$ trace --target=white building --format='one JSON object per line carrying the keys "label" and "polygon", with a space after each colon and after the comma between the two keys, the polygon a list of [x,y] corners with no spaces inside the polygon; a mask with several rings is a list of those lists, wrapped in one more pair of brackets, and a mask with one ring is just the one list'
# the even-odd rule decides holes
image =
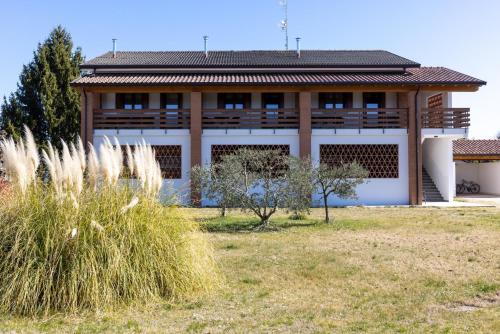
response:
{"label": "white building", "polygon": [[189,190],[189,173],[192,166],[209,163],[230,151],[246,146],[255,149],[279,149],[286,154],[312,158],[316,162],[334,164],[356,160],[370,172],[369,182],[358,187],[359,199],[348,201],[333,199],[335,205],[360,204],[373,205],[420,204],[424,201],[451,201],[454,195],[455,179],[452,145],[454,139],[466,137],[469,124],[469,108],[455,108],[452,103],[452,92],[474,92],[486,82],[446,68],[424,67],[415,62],[385,51],[304,51],[295,51],[127,52],[110,52],[86,62],[82,67],[87,73],[72,83],[82,91],[81,135],[84,140],[99,145],[105,136],[118,138],[121,144],[133,144],[141,140],[154,144],[168,184],[183,196],[186,203],[198,196]]}

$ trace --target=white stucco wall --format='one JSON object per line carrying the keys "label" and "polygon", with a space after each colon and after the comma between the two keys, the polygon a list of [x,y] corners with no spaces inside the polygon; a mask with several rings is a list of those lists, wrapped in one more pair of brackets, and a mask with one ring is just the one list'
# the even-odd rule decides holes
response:
{"label": "white stucco wall", "polygon": [[478,183],[481,189],[481,193],[496,195],[500,195],[500,162],[478,163],[469,163],[458,161],[456,164],[456,183],[462,183],[462,180],[471,181]]}
{"label": "white stucco wall", "polygon": [[[314,162],[318,162],[320,158],[320,144],[397,144],[399,155],[399,174],[398,178],[377,179],[373,178],[367,180],[368,182],[359,186],[357,189],[358,200],[345,200],[332,197],[329,201],[329,205],[335,206],[352,205],[404,205],[409,203],[408,157],[408,139],[405,131],[397,130],[385,133],[381,130],[364,130],[360,132],[357,130],[338,130],[336,135],[332,130],[313,130],[312,139],[312,147],[311,156]],[[313,196],[313,206],[322,206],[321,197],[318,193]]]}
{"label": "white stucco wall", "polygon": [[457,184],[462,183],[462,180],[470,181],[474,182],[479,183],[479,164],[477,163],[469,163],[461,161],[457,161],[455,164],[456,168],[456,182]]}
{"label": "white stucco wall", "polygon": [[111,139],[116,137],[121,145],[133,145],[140,142],[144,139],[148,143],[152,145],[182,145],[182,175],[181,179],[165,180],[160,196],[168,196],[175,193],[182,204],[188,204],[190,199],[189,194],[189,177],[191,161],[190,142],[190,137],[189,130],[130,130],[124,129],[122,130],[95,130],[93,143],[98,150],[105,136]]}
{"label": "white stucco wall", "polygon": [[453,161],[453,157],[452,138],[426,138],[423,143],[423,165],[439,190],[445,201],[452,201],[455,194],[455,165]]}
{"label": "white stucco wall", "polygon": [[160,98],[160,93],[150,93],[149,96],[149,104],[148,108],[151,109],[160,109],[160,103],[161,105]]}
{"label": "white stucco wall", "polygon": [[116,107],[116,97],[115,93],[103,93],[105,94],[101,94],[101,107],[104,109],[115,109]]}
{"label": "white stucco wall", "polygon": [[487,194],[500,195],[500,162],[492,162],[490,163],[485,163],[479,164],[479,183],[481,187],[481,192]]}
{"label": "white stucco wall", "polygon": [[217,93],[203,93],[202,96],[202,108],[205,109],[216,109],[217,107]]}

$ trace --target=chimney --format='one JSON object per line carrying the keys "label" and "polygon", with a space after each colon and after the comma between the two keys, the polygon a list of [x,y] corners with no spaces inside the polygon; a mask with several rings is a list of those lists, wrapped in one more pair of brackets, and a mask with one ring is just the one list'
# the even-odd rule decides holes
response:
{"label": "chimney", "polygon": [[112,39],[113,46],[113,50],[112,48],[113,54],[113,58],[116,58],[116,43],[117,39],[115,38]]}
{"label": "chimney", "polygon": [[204,43],[204,49],[205,57],[208,58],[208,50],[207,45],[208,37],[206,34],[204,37],[203,35]]}
{"label": "chimney", "polygon": [[299,37],[297,37],[296,40],[296,50],[298,58],[300,58],[301,54],[300,46],[300,42],[301,38]]}

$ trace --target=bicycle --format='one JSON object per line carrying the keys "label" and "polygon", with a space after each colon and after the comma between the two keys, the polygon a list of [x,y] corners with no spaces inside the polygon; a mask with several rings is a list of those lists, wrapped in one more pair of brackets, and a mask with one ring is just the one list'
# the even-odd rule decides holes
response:
{"label": "bicycle", "polygon": [[476,194],[480,192],[480,185],[472,181],[470,181],[462,180],[462,183],[456,185],[456,190],[457,194],[463,194],[465,193]]}

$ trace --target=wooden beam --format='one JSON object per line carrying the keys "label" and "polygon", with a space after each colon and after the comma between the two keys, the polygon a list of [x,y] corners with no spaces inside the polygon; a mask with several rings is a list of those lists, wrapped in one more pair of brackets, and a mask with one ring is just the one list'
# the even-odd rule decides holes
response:
{"label": "wooden beam", "polygon": [[312,134],[311,111],[311,92],[300,92],[299,95],[299,157],[305,159],[310,158],[311,154],[311,138]]}
{"label": "wooden beam", "polygon": [[500,160],[500,154],[498,155],[454,155],[453,157],[454,161],[483,161]]}
{"label": "wooden beam", "polygon": [[[201,145],[202,127],[202,92],[191,92],[190,97],[191,112],[190,125],[191,151],[191,168],[197,166],[201,166],[202,162],[202,149]],[[191,197],[192,205],[196,206],[200,206],[201,194],[193,190],[191,192]]]}
{"label": "wooden beam", "polygon": [[[373,92],[377,91],[386,92],[408,92],[417,90],[417,86],[413,85],[315,85],[283,85],[264,84],[260,85],[171,85],[145,86],[123,85],[101,86],[82,86],[87,90],[93,92],[105,93],[116,92],[134,92],[138,93],[159,92],[189,92],[195,89],[201,92],[296,92],[300,91],[319,92],[364,92],[369,91]],[[474,92],[478,90],[479,86],[432,85],[424,85],[419,88],[426,91],[451,92]]]}
{"label": "wooden beam", "polygon": [[406,101],[401,95],[398,99],[400,107],[408,106],[408,177],[409,201],[410,205],[418,205],[422,204],[422,173],[421,140],[419,134],[419,106],[417,94],[417,90],[407,94]]}

